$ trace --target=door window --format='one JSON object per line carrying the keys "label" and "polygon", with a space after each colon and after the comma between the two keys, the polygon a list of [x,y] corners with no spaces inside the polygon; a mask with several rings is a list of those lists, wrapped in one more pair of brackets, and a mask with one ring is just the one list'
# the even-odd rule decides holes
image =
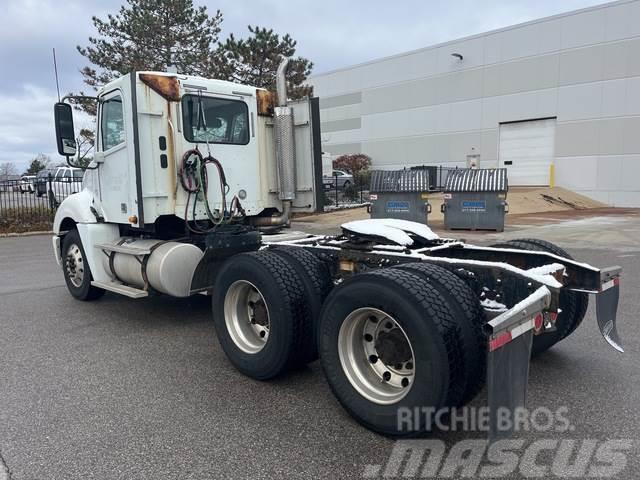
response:
{"label": "door window", "polygon": [[102,102],[101,111],[101,123],[102,145],[102,150],[106,151],[124,142],[125,140],[124,119],[122,101],[121,95],[117,95]]}

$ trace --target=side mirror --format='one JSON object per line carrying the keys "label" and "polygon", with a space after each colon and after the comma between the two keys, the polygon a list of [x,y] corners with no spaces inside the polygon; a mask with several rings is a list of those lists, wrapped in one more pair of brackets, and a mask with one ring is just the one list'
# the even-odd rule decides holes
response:
{"label": "side mirror", "polygon": [[75,155],[77,151],[74,130],[72,107],[66,103],[59,102],[54,105],[54,119],[58,153],[67,157]]}

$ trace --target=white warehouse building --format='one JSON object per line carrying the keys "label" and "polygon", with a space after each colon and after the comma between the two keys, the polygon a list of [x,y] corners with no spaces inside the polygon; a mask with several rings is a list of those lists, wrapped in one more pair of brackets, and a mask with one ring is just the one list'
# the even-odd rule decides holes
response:
{"label": "white warehouse building", "polygon": [[640,207],[640,0],[622,0],[615,2],[550,17],[314,76],[309,80],[320,100],[323,150],[331,154],[364,153],[372,158],[374,168],[391,169],[422,165],[464,166],[476,159],[482,168],[507,167],[510,185],[555,185],[565,187],[614,206]]}

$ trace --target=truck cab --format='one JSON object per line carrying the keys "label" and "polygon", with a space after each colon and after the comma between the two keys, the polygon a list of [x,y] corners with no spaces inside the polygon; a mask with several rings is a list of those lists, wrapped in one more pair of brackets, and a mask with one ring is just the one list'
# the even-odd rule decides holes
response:
{"label": "truck cab", "polygon": [[[276,96],[266,90],[219,80],[160,72],[133,72],[108,83],[97,92],[96,151],[92,162],[85,174],[84,190],[92,207],[101,221],[149,231],[158,230],[157,222],[165,220],[208,221],[206,202],[195,200],[186,189],[180,188],[181,176],[191,165],[190,152],[198,151],[203,158],[213,157],[220,163],[226,186],[219,188],[221,172],[207,167],[207,198],[211,210],[223,216],[224,196],[228,205],[235,198],[247,218],[269,216],[286,209],[279,194],[277,163],[274,135],[274,115]],[[306,99],[287,103],[297,121],[293,133],[295,144],[295,202],[291,207],[292,211],[314,211],[318,202],[316,198],[316,162],[321,172],[321,159],[314,158],[313,129],[319,128],[317,123],[317,101]],[[57,109],[68,108],[58,104]]]}

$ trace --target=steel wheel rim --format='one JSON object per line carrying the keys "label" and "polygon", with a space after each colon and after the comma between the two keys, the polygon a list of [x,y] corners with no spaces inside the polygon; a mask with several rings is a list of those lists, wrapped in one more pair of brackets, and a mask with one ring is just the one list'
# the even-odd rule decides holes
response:
{"label": "steel wheel rim", "polygon": [[225,296],[224,305],[224,312],[226,328],[236,346],[246,353],[255,354],[262,350],[268,341],[270,328],[270,318],[267,305],[261,292],[254,284],[245,280],[238,280],[229,287]]}
{"label": "steel wheel rim", "polygon": [[[338,351],[342,369],[350,383],[363,397],[377,404],[387,405],[396,403],[406,396],[412,388],[415,377],[415,356],[409,338],[396,320],[385,312],[374,308],[366,307],[355,310],[348,315],[341,326],[338,337]],[[396,348],[390,350],[389,346],[395,344]]]}
{"label": "steel wheel rim", "polygon": [[77,244],[73,243],[67,248],[65,263],[65,268],[67,276],[74,287],[79,288],[82,286],[84,275],[84,262],[81,249]]}

